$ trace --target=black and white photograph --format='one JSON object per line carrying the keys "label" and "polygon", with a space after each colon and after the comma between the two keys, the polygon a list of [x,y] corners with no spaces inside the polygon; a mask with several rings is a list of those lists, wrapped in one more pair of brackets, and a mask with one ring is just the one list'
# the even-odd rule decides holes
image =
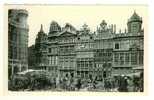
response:
{"label": "black and white photograph", "polygon": [[145,92],[145,73],[146,67],[144,63],[145,59],[144,58],[145,53],[144,50],[144,37],[147,33],[147,7],[142,5],[141,6],[127,5],[23,5],[12,6],[6,5],[8,17],[8,66],[7,70],[8,78],[8,91],[38,91],[61,92],[118,92]]}

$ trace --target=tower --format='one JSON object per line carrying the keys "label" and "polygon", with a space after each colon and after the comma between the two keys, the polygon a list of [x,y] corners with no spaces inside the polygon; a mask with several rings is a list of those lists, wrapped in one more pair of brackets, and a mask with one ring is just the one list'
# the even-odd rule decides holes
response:
{"label": "tower", "polygon": [[128,19],[127,25],[128,29],[128,33],[136,33],[141,32],[142,23],[142,19],[134,10],[134,14],[129,18],[131,19]]}
{"label": "tower", "polygon": [[8,12],[8,64],[9,64],[8,68],[9,72],[9,76],[12,75],[13,75],[21,71],[27,70],[28,68],[28,34],[29,28],[27,22],[28,14],[27,10],[23,9],[9,9]]}
{"label": "tower", "polygon": [[37,37],[35,41],[35,50],[36,60],[36,64],[39,70],[40,69],[46,69],[47,63],[48,63],[47,58],[47,45],[46,40],[47,42],[47,36],[44,31],[43,29],[43,25],[41,23],[41,27],[40,30],[37,35]]}

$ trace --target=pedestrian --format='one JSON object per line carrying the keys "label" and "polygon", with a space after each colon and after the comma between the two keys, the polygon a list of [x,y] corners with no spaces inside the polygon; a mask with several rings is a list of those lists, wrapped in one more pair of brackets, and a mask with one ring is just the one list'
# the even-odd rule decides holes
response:
{"label": "pedestrian", "polygon": [[135,76],[134,75],[133,81],[134,87],[134,91],[137,92],[139,91],[139,77]]}
{"label": "pedestrian", "polygon": [[81,85],[81,80],[80,77],[77,81],[77,82],[76,86],[78,90],[80,89],[82,84]]}
{"label": "pedestrian", "polygon": [[60,81],[59,77],[60,76],[56,77],[56,88],[59,88]]}
{"label": "pedestrian", "polygon": [[127,78],[123,76],[120,78],[119,86],[118,90],[120,91],[118,92],[128,92],[128,88],[127,87],[128,85]]}
{"label": "pedestrian", "polygon": [[141,72],[140,77],[140,92],[143,92],[144,90],[144,77],[143,72]]}

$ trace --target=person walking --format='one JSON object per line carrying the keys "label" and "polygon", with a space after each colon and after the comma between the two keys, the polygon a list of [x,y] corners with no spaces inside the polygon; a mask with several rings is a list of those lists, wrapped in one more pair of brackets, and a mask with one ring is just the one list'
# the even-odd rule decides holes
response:
{"label": "person walking", "polygon": [[78,79],[77,82],[76,86],[79,91],[80,89],[82,84],[81,83],[81,79]]}
{"label": "person walking", "polygon": [[128,85],[127,78],[123,76],[120,78],[119,86],[118,90],[120,91],[118,92],[128,92],[128,88],[127,87]]}

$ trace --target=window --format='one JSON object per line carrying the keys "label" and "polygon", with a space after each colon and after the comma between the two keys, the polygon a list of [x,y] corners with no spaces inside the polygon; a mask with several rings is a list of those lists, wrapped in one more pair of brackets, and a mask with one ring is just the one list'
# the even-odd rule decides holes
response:
{"label": "window", "polygon": [[64,48],[62,46],[60,49],[60,53],[64,53]]}
{"label": "window", "polygon": [[117,53],[115,53],[114,57],[114,61],[117,65],[119,58],[119,54]]}
{"label": "window", "polygon": [[108,57],[112,56],[111,55],[111,53],[108,53]]}
{"label": "window", "polygon": [[132,32],[136,32],[137,30],[137,25],[136,24],[132,24]]}
{"label": "window", "polygon": [[77,72],[78,77],[80,74],[80,72]]}
{"label": "window", "polygon": [[53,58],[49,57],[49,62],[50,66],[52,63],[52,59]]}
{"label": "window", "polygon": [[84,67],[86,68],[84,69],[88,68],[88,62],[86,62]]}
{"label": "window", "polygon": [[54,65],[54,56],[52,56],[51,59],[51,64]]}
{"label": "window", "polygon": [[100,51],[98,56],[101,57],[102,57],[103,53],[101,52]]}
{"label": "window", "polygon": [[77,63],[78,70],[79,69],[81,68],[81,64],[79,60]]}
{"label": "window", "polygon": [[119,43],[116,43],[115,45],[115,49],[119,49]]}
{"label": "window", "polygon": [[139,52],[139,64],[143,64],[144,60],[142,59],[144,59],[143,56],[143,52],[141,52],[143,51]]}
{"label": "window", "polygon": [[124,53],[120,53],[120,64],[123,65],[124,63]]}
{"label": "window", "polygon": [[14,52],[13,58],[16,59],[17,59],[17,47],[12,48],[14,49],[13,54]]}
{"label": "window", "polygon": [[49,48],[49,53],[51,53],[51,48]]}
{"label": "window", "polygon": [[128,64],[129,64],[129,53],[126,53],[125,56],[125,63]]}
{"label": "window", "polygon": [[133,65],[137,64],[137,53],[133,53],[135,52],[131,53],[131,64]]}

